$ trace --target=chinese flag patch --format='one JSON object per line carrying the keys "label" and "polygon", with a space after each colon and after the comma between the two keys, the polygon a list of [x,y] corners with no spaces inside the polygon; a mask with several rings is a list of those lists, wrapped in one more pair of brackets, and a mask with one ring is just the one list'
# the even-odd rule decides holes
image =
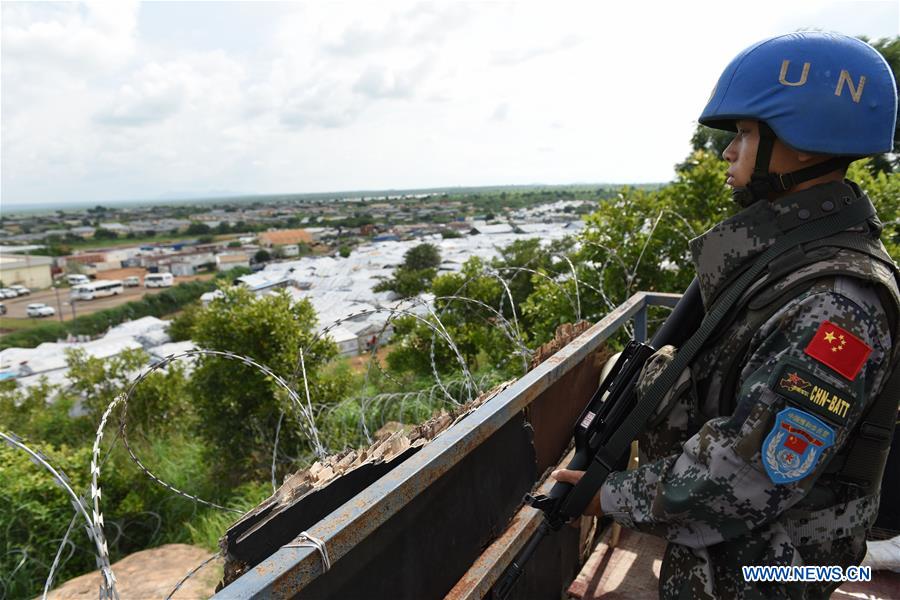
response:
{"label": "chinese flag patch", "polygon": [[804,350],[806,354],[829,367],[851,381],[855,379],[872,350],[867,344],[852,334],[827,320],[822,322],[812,339]]}

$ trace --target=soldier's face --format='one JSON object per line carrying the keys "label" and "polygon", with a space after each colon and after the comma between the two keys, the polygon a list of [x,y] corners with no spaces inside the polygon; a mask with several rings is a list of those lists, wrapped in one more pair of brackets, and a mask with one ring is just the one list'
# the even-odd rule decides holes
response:
{"label": "soldier's face", "polygon": [[730,165],[728,170],[726,183],[733,188],[747,186],[753,172],[759,140],[759,133],[758,122],[749,120],[739,120],[736,124],[737,134],[723,152],[723,157]]}
{"label": "soldier's face", "polygon": [[[723,157],[730,165],[727,171],[727,178],[726,183],[733,188],[747,186],[750,181],[755,165],[757,151],[760,139],[758,122],[753,120],[738,120],[736,124],[737,133],[732,141],[723,152]],[[814,162],[823,160],[827,157],[800,152],[792,149],[776,138],[774,142],[768,168],[771,173],[787,173],[803,168]],[[812,184],[808,182],[795,189],[802,189]]]}

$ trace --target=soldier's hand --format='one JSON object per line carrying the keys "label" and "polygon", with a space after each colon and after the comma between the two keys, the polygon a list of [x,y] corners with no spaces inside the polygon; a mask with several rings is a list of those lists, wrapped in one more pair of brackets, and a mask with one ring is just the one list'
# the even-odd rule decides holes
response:
{"label": "soldier's hand", "polygon": [[[577,484],[584,475],[584,471],[580,471],[564,469],[559,469],[552,472],[550,476],[558,481],[573,484]],[[602,517],[602,510],[600,500],[600,493],[598,489],[597,493],[593,498],[586,508],[583,514],[587,516],[591,516]]]}

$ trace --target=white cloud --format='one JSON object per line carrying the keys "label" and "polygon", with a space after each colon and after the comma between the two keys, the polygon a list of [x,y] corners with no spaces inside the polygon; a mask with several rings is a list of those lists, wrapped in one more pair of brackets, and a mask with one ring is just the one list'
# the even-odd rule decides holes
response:
{"label": "white cloud", "polygon": [[504,121],[507,117],[509,113],[509,104],[506,102],[502,102],[497,105],[491,117],[491,120],[496,121]]}
{"label": "white cloud", "polygon": [[176,113],[183,105],[187,96],[187,88],[184,77],[190,75],[190,69],[167,68],[153,62],[137,74],[135,82],[121,85],[115,97],[109,106],[97,113],[95,117],[99,123],[114,125],[143,125],[164,119]]}
{"label": "white cloud", "polygon": [[23,63],[47,69],[88,73],[113,69],[127,62],[134,54],[138,2],[124,1],[93,3],[89,5],[28,3],[7,3],[3,5],[3,54],[13,68]]}
{"label": "white cloud", "polygon": [[145,125],[171,117],[186,108],[210,117],[221,111],[232,111],[240,102],[240,85],[244,77],[244,68],[220,51],[209,53],[191,54],[163,64],[154,62],[144,66],[130,76],[129,81],[121,84],[112,100],[94,115],[95,120],[100,124],[132,126]]}
{"label": "white cloud", "polygon": [[3,3],[2,196],[9,200],[110,200],[219,189],[253,193],[474,184],[663,181],[688,151],[690,136],[711,87],[728,60],[747,45],[765,37],[818,23],[830,29],[852,22],[850,34],[897,35],[898,8],[895,2],[798,2],[787,5],[764,0],[735,24],[727,21],[720,3],[479,2],[425,3],[399,1],[279,4],[267,29],[257,33],[265,18],[255,17],[255,27],[240,41],[216,32],[241,30],[240,12],[265,16],[269,3],[229,11],[218,3],[197,3],[187,12],[174,3],[153,4],[154,19],[145,19],[135,3],[100,5]]}

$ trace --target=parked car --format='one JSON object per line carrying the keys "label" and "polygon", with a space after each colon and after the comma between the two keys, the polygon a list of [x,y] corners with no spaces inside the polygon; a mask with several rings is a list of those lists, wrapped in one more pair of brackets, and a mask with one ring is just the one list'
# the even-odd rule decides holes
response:
{"label": "parked car", "polygon": [[26,308],[26,313],[28,317],[37,318],[51,316],[55,315],[55,309],[43,303],[34,303],[28,305]]}
{"label": "parked car", "polygon": [[124,278],[123,283],[124,287],[134,287],[139,286],[141,282],[139,276],[131,276]]}
{"label": "parked car", "polygon": [[9,287],[14,291],[20,296],[28,295],[32,292],[30,289],[24,286],[20,285],[13,285]]}
{"label": "parked car", "polygon": [[5,305],[1,303],[0,304],[0,315],[3,315],[7,313],[7,309]]}
{"label": "parked car", "polygon": [[15,298],[19,295],[12,289],[8,288],[0,288],[0,298]]}

